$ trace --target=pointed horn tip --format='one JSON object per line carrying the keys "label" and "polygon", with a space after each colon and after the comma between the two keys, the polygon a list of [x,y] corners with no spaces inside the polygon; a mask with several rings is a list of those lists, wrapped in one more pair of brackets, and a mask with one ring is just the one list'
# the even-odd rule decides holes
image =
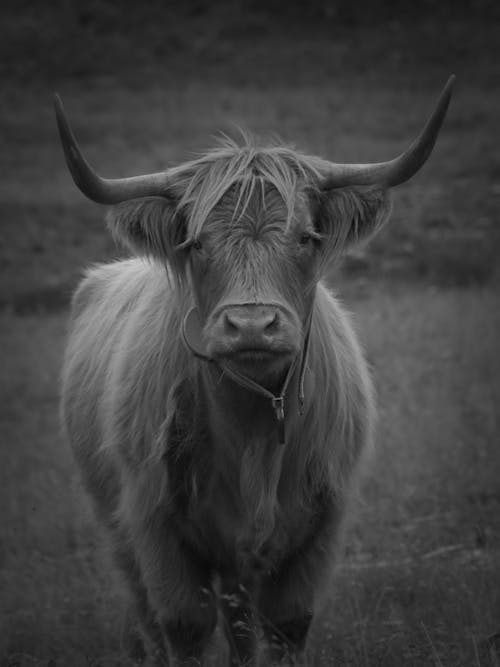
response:
{"label": "pointed horn tip", "polygon": [[53,96],[53,103],[56,113],[58,113],[62,111],[63,110],[63,106],[62,101],[60,95],[56,92],[54,92],[52,98]]}
{"label": "pointed horn tip", "polygon": [[438,98],[434,112],[431,117],[435,116],[440,117],[440,121],[436,129],[437,133],[439,130],[442,122],[443,122],[449,107],[456,78],[455,74],[451,74],[445,84]]}
{"label": "pointed horn tip", "polygon": [[450,98],[457,78],[455,74],[451,74],[448,79],[443,89],[442,95],[445,97]]}
{"label": "pointed horn tip", "polygon": [[62,100],[58,93],[54,91],[53,96],[53,102],[56,119],[59,130],[62,137],[63,128],[67,128],[68,124],[64,107]]}

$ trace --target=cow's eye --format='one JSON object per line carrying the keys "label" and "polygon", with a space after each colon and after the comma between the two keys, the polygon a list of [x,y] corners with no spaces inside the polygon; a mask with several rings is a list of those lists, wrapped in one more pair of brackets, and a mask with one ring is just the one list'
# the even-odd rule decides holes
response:
{"label": "cow's eye", "polygon": [[313,240],[313,236],[309,233],[308,232],[304,232],[300,237],[299,242],[301,246],[306,246]]}
{"label": "cow's eye", "polygon": [[195,239],[192,243],[191,246],[194,250],[198,250],[198,251],[202,249],[202,243],[199,239]]}

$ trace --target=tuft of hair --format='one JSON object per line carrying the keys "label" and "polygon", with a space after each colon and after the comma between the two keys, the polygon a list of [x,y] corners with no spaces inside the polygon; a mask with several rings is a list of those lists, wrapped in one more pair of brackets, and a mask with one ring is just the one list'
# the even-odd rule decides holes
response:
{"label": "tuft of hair", "polygon": [[199,235],[209,215],[225,194],[233,189],[237,194],[237,203],[233,216],[233,222],[243,215],[256,188],[262,188],[266,185],[272,185],[281,197],[286,207],[288,225],[293,217],[296,200],[306,186],[310,186],[320,178],[322,160],[308,156],[291,147],[281,144],[277,138],[263,146],[259,142],[256,137],[240,129],[242,141],[238,142],[224,134],[219,138],[218,145],[195,159],[171,170],[174,186],[181,194],[178,204],[178,212],[183,214],[188,221],[188,238],[193,239]]}

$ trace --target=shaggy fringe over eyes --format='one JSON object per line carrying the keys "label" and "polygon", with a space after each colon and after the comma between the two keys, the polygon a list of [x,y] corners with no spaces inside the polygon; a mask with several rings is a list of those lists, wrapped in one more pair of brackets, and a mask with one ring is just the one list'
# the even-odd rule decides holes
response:
{"label": "shaggy fringe over eyes", "polygon": [[254,192],[256,187],[263,187],[268,184],[273,186],[282,198],[287,211],[287,226],[293,218],[296,200],[299,193],[299,182],[307,185],[318,179],[320,175],[319,167],[314,164],[315,158],[309,158],[293,149],[279,145],[273,145],[263,148],[258,147],[254,138],[242,132],[245,145],[241,146],[227,136],[223,136],[219,146],[203,155],[195,161],[182,165],[171,172],[176,188],[182,193],[176,209],[188,218],[188,240],[198,237],[209,215],[225,194],[235,187],[238,197],[233,217],[233,222],[243,215]]}
{"label": "shaggy fringe over eyes", "polygon": [[147,197],[121,203],[111,209],[107,217],[108,225],[113,235],[135,252],[153,257],[170,265],[178,282],[183,284],[185,275],[185,248],[199,236],[210,214],[228,191],[235,190],[237,201],[231,222],[237,221],[245,212],[256,189],[260,187],[263,200],[265,199],[266,186],[274,187],[286,206],[288,227],[293,217],[296,203],[299,197],[303,198],[310,188],[315,188],[325,163],[320,159],[304,155],[291,148],[277,144],[259,148],[255,139],[242,131],[243,146],[224,135],[217,147],[194,160],[170,169],[171,184],[168,193],[162,197]]}

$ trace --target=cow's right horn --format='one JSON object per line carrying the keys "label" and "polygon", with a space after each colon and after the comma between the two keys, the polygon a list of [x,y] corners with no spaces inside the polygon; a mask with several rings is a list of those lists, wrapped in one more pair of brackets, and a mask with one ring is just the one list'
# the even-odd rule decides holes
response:
{"label": "cow's right horn", "polygon": [[448,108],[455,76],[451,75],[448,80],[439,98],[434,110],[420,134],[405,152],[392,160],[385,162],[366,164],[347,164],[329,163],[326,168],[324,176],[320,186],[324,190],[351,185],[380,185],[386,187],[396,186],[408,180],[421,168],[428,158],[434,145]]}

